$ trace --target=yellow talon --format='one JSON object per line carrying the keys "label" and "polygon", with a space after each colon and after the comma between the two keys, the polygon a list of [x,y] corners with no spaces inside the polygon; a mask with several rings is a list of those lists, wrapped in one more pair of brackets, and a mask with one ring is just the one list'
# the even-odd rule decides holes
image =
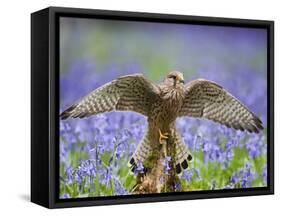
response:
{"label": "yellow talon", "polygon": [[160,129],[159,130],[159,143],[162,144],[163,144],[163,139],[168,139],[168,137],[169,133],[164,133],[163,135]]}

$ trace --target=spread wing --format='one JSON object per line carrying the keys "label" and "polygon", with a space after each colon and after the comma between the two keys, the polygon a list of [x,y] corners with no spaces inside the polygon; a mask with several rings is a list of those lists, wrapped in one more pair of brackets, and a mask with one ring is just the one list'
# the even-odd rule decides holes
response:
{"label": "spread wing", "polygon": [[263,128],[261,120],[244,105],[237,99],[217,84],[213,82],[206,80],[199,79],[193,81],[189,83],[185,86],[185,97],[183,105],[180,111],[179,116],[188,116],[192,117],[205,118],[235,129],[244,131],[245,130],[252,132],[258,133]]}
{"label": "spread wing", "polygon": [[70,117],[77,118],[77,117],[82,118],[86,117],[100,113],[107,112],[115,110],[126,111],[132,111],[140,113],[147,116],[151,105],[158,95],[158,87],[151,82],[146,79],[140,74],[131,75],[120,77],[108,83],[93,91],[89,94],[76,103],[75,103],[60,114],[61,119],[66,119]]}

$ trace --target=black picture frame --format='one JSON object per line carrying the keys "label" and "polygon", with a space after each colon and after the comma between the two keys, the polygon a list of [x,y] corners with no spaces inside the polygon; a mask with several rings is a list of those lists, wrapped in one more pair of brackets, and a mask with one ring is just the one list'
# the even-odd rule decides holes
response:
{"label": "black picture frame", "polygon": [[[31,18],[31,201],[40,205],[50,208],[72,207],[85,206],[119,204],[181,200],[228,197],[274,194],[274,22],[272,21],[208,17],[164,14],[146,13],[100,10],[68,8],[54,7],[51,7],[32,13]],[[182,23],[206,25],[221,26],[232,26],[256,28],[265,28],[267,31],[267,56],[268,112],[267,116],[268,134],[268,187],[257,188],[205,191],[142,195],[131,195],[111,197],[68,199],[61,200],[58,195],[59,185],[59,153],[58,155],[59,147],[58,141],[59,133],[59,98],[58,94],[59,88],[59,31],[58,18],[65,17],[94,18],[121,20],[148,21],[170,23]]]}

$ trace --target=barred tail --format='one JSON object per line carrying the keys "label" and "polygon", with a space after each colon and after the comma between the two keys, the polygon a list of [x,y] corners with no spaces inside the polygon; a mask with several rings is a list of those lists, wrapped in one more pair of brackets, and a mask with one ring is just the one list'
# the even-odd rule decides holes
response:
{"label": "barred tail", "polygon": [[178,131],[176,130],[175,131],[176,152],[176,173],[179,174],[180,174],[189,167],[189,163],[192,159],[192,155],[189,152]]}
{"label": "barred tail", "polygon": [[137,147],[137,148],[134,153],[130,160],[129,159],[128,166],[130,167],[132,172],[134,172],[139,162],[142,163],[151,155],[152,151],[151,144],[150,146],[148,131],[147,131],[142,140]]}
{"label": "barred tail", "polygon": [[[192,155],[189,152],[178,131],[176,130],[175,129],[176,155],[176,174],[180,174],[189,167],[189,163],[192,159]],[[142,140],[138,146],[130,160],[129,159],[128,165],[131,169],[132,172],[134,172],[139,162],[142,163],[151,155],[152,151],[151,145],[150,145],[148,132],[147,131]]]}

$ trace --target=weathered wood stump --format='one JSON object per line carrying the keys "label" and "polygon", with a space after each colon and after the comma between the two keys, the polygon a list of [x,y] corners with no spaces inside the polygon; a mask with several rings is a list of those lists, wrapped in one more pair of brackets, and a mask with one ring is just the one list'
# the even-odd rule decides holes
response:
{"label": "weathered wood stump", "polygon": [[[144,168],[144,173],[138,174],[137,179],[137,183],[133,189],[133,193],[138,194],[156,193],[169,192],[175,192],[176,188],[176,184],[178,180],[175,169],[176,153],[175,133],[172,130],[169,134],[168,139],[164,139],[163,143],[158,143],[158,144],[153,152],[153,154],[149,156],[143,164]],[[165,173],[164,166],[164,161],[166,157],[170,157],[169,163],[169,168]]]}

